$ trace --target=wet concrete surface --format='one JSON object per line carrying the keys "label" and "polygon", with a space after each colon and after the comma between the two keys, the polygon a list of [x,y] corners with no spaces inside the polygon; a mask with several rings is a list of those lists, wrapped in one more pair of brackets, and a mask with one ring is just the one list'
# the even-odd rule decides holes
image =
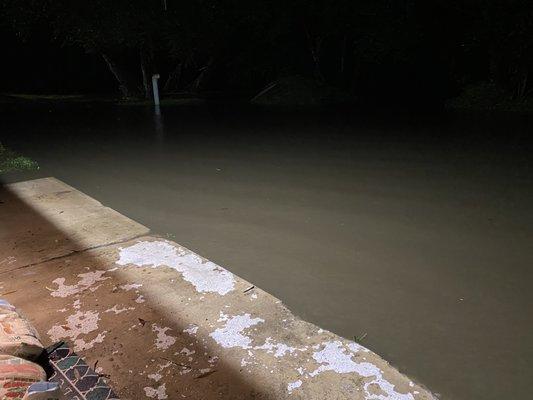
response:
{"label": "wet concrete surface", "polygon": [[528,397],[533,349],[531,345],[533,293],[529,288],[532,277],[533,198],[531,120],[525,117],[461,117],[413,115],[387,115],[376,118],[361,115],[306,113],[300,115],[201,108],[163,110],[163,120],[154,120],[151,110],[125,108],[52,106],[33,109],[15,109],[2,114],[2,142],[40,161],[42,171],[28,176],[16,175],[2,178],[16,180],[36,176],[54,175],[164,236],[192,249],[277,296],[297,315],[347,338],[367,334],[362,343],[386,358],[393,364],[449,399]]}
{"label": "wet concrete surface", "polygon": [[[296,318],[279,300],[257,287],[174,242],[151,236],[144,236],[131,240],[124,236],[125,228],[134,236],[146,234],[147,229],[117,213],[110,214],[109,209],[56,179],[47,178],[0,187],[0,219],[10,225],[1,225],[0,240],[13,246],[0,248],[0,295],[19,308],[42,334],[45,346],[64,339],[99,373],[106,377],[122,399],[154,398],[159,400],[184,398],[199,399],[381,399],[402,400],[435,399],[430,393],[391,367],[378,356],[362,346]],[[95,221],[101,212],[107,219],[87,231],[87,220],[75,216],[84,208],[90,209]],[[57,250],[69,235],[76,251],[58,255]],[[107,245],[101,242],[102,236],[119,243]],[[5,229],[17,221],[18,231]],[[35,246],[33,242],[48,243],[49,247]],[[30,264],[37,254],[41,262]]]}

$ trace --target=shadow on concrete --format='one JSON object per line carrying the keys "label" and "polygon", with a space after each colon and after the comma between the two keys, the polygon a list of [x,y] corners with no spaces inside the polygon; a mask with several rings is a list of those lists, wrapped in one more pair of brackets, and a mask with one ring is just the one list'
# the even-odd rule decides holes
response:
{"label": "shadow on concrete", "polygon": [[[49,285],[52,277],[65,276],[68,281],[77,280],[77,274],[96,270],[108,270],[110,266],[94,255],[94,251],[85,251],[85,245],[68,236],[58,227],[10,190],[0,181],[0,297],[7,299],[24,313],[39,330],[45,345],[52,344],[46,330],[50,325],[50,318],[55,319],[62,312],[54,307],[58,300],[51,298]],[[187,327],[175,322],[178,318],[168,315],[163,306],[151,301],[147,295],[142,314],[138,316],[138,327],[131,333],[131,322],[126,324],[122,315],[105,314],[98,328],[107,332],[104,342],[95,344],[92,349],[79,352],[91,366],[96,364],[104,368],[103,373],[109,374],[110,384],[121,398],[144,398],[143,387],[150,385],[156,388],[165,382],[168,398],[182,398],[181,394],[185,393],[187,398],[208,399],[220,398],[243,399],[272,399],[267,382],[254,383],[221,358],[211,374],[181,376],[176,368],[174,376],[165,377],[158,382],[150,382],[141,373],[148,363],[157,363],[147,335],[152,335],[148,322],[162,321],[175,332],[182,332]],[[51,261],[45,261],[34,264],[17,265],[17,260],[30,259],[29,254],[36,251],[35,242],[68,242],[74,252],[67,256],[59,255]],[[87,290],[81,294],[84,305],[98,306],[99,299],[95,296],[107,287],[94,292]],[[199,354],[216,355],[216,349],[198,340],[191,349]],[[102,283],[115,286],[131,282],[118,271],[113,272],[112,278]],[[24,224],[24,234],[15,242],[8,240],[15,227],[19,233],[22,227],[16,224]],[[160,363],[173,362],[179,366],[183,362],[170,352]],[[190,343],[192,339],[178,335],[177,343],[184,342]]]}

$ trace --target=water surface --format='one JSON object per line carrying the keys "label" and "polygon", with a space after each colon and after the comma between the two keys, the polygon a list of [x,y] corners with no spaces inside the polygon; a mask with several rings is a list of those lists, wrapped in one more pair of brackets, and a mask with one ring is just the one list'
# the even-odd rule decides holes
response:
{"label": "water surface", "polygon": [[225,106],[204,106],[163,109],[161,120],[149,109],[94,104],[3,106],[0,141],[37,160],[42,167],[38,173],[8,175],[4,180],[53,175],[158,232],[199,253],[282,299],[296,314],[348,338],[367,334],[362,343],[448,400],[530,398],[528,383],[533,375],[532,315],[533,303],[533,193],[531,119],[521,117],[429,115],[399,113],[370,116],[360,113],[332,112],[276,112]]}

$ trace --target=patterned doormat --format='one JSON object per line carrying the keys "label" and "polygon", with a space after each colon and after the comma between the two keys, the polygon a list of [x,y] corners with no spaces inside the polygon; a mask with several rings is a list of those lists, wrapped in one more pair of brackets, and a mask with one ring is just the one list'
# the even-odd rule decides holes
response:
{"label": "patterned doormat", "polygon": [[86,364],[84,360],[75,353],[64,342],[60,342],[47,349],[49,363],[52,368],[50,381],[59,383],[65,399],[72,400],[114,400],[118,398],[102,377]]}

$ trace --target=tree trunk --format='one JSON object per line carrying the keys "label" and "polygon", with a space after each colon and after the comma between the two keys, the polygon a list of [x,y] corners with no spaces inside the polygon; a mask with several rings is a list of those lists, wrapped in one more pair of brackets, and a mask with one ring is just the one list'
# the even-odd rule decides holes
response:
{"label": "tree trunk", "polygon": [[489,80],[491,83],[500,84],[501,72],[500,63],[501,65],[500,54],[501,52],[499,51],[498,44],[500,39],[495,33],[493,29],[493,19],[488,6],[484,4],[481,14],[484,22],[485,28],[488,31],[486,39],[488,46],[488,66]]}
{"label": "tree trunk", "polygon": [[123,71],[113,59],[107,54],[101,53],[102,57],[108,66],[111,72],[119,84],[119,90],[124,98],[136,97],[138,95],[138,91],[136,90],[135,85],[131,84],[126,75]]}
{"label": "tree trunk", "polygon": [[189,86],[191,91],[197,93],[205,88],[214,70],[215,58],[211,57],[206,65],[201,69],[199,74]]}
{"label": "tree trunk", "polygon": [[323,81],[325,80],[321,71],[320,62],[320,52],[322,41],[321,37],[315,38],[312,37],[306,26],[305,30],[307,38],[309,50],[311,54],[313,60],[314,68],[314,75],[316,80]]}
{"label": "tree trunk", "polygon": [[153,70],[153,58],[151,50],[147,48],[145,44],[140,45],[140,63],[142,75],[143,85],[143,92],[145,99],[149,100],[153,98],[152,80]]}
{"label": "tree trunk", "polygon": [[166,92],[178,89],[181,81],[183,66],[183,62],[180,62],[176,67],[170,74],[164,86],[163,90]]}
{"label": "tree trunk", "polygon": [[524,68],[521,68],[520,74],[517,91],[517,96],[519,100],[523,100],[525,97],[527,93],[528,81],[529,75],[529,71],[527,67],[522,67]]}
{"label": "tree trunk", "polygon": [[342,78],[344,77],[346,61],[347,43],[347,34],[344,34],[343,37],[341,52],[340,69],[340,73]]}
{"label": "tree trunk", "polygon": [[498,53],[494,48],[493,50],[492,45],[490,50],[489,48],[489,73],[490,81],[494,83],[499,83],[500,81],[500,62]]}

